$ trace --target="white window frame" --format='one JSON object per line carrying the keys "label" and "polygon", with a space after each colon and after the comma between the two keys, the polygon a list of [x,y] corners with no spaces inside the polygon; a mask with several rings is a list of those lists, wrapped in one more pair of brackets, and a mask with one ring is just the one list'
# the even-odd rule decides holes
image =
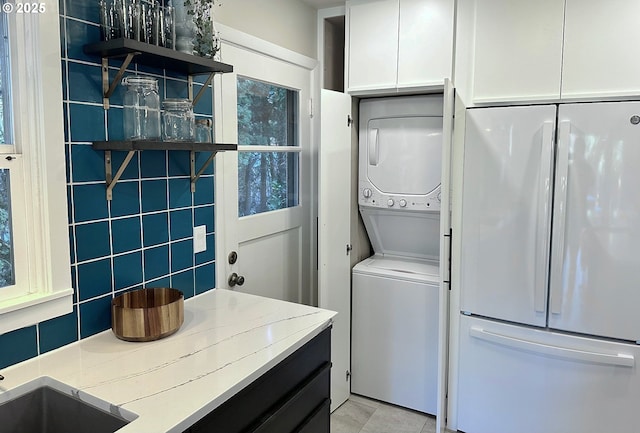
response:
{"label": "white window frame", "polygon": [[[21,296],[3,295],[0,288],[0,334],[34,324],[72,312],[73,308],[67,213],[65,149],[63,123],[62,88],[58,0],[45,0],[41,2],[46,10],[42,13],[8,13],[11,57],[11,78],[14,147],[9,153],[13,158],[9,163],[12,183],[23,190],[22,194],[14,194],[12,185],[12,208],[18,211],[11,216],[20,228],[19,213],[24,211],[24,238],[14,235],[14,250],[26,251],[26,258],[16,258],[16,272],[28,270],[28,282]],[[0,156],[6,161],[7,154]]]}

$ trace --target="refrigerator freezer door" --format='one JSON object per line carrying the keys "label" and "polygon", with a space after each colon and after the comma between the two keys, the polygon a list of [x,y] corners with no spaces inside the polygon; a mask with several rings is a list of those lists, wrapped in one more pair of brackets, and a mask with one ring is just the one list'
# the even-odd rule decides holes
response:
{"label": "refrigerator freezer door", "polygon": [[637,309],[640,304],[640,255],[637,250],[640,243],[640,120],[640,103],[636,102],[562,105],[559,110],[558,162],[556,172],[552,260],[551,265],[549,326],[557,329],[633,341],[640,341],[640,316]]}
{"label": "refrigerator freezer door", "polygon": [[636,363],[640,356],[640,349],[637,345],[605,341],[505,324],[473,317],[461,317],[460,339],[457,430],[476,433],[575,433],[630,432],[637,431],[637,410],[640,403],[640,375]]}
{"label": "refrigerator freezer door", "polygon": [[529,106],[473,109],[467,110],[465,137],[462,213],[461,292],[461,311],[493,318],[539,326],[546,325],[546,287],[547,283],[551,192],[551,171],[556,110],[554,106]]}

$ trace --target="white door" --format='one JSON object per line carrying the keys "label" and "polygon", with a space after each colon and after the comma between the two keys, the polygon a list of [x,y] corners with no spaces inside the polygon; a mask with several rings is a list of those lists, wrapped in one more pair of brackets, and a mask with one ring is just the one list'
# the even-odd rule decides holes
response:
{"label": "white door", "polygon": [[[240,291],[289,301],[309,303],[313,286],[310,275],[311,258],[310,213],[310,121],[308,112],[311,76],[307,69],[230,45],[224,48],[224,62],[234,65],[234,72],[223,75],[221,80],[222,142],[238,142],[238,151],[217,155],[216,173],[218,185],[217,192],[224,196],[216,202],[223,219],[218,218],[218,242],[222,242],[219,250],[218,287],[231,287]],[[233,261],[229,257],[234,251],[237,258]]]}
{"label": "white door", "polygon": [[619,0],[604,2],[600,0],[566,0],[562,79],[562,98],[591,97],[637,95],[640,91],[640,63],[636,50],[630,50],[630,42],[640,39],[640,29],[637,19],[640,14],[640,3],[636,0]]}
{"label": "white door", "polygon": [[473,82],[473,98],[475,103],[482,102],[523,100],[542,100],[559,99],[560,92],[562,57],[564,0],[515,1],[511,0],[475,0],[475,44]]}
{"label": "white door", "polygon": [[331,411],[335,410],[350,396],[350,336],[351,314],[351,270],[349,254],[351,194],[349,186],[351,182],[351,129],[346,123],[351,111],[351,97],[346,94],[322,89],[321,98],[319,181],[319,281],[318,303],[320,307],[339,312],[333,323],[331,355],[332,360],[331,379]]}
{"label": "white door", "polygon": [[551,208],[551,170],[556,106],[528,106],[474,109],[467,110],[465,136],[462,211],[461,296],[461,311],[499,319],[541,326],[546,324],[546,295]]}
{"label": "white door", "polygon": [[563,105],[559,110],[559,133],[554,212],[553,245],[549,324],[551,328],[640,342],[640,318],[637,313],[637,306],[640,302],[638,283],[640,279],[640,255],[637,251],[640,240],[640,178],[638,170],[640,163],[640,103],[635,102]]}
{"label": "white door", "polygon": [[395,88],[397,80],[399,0],[355,0],[347,2],[347,39],[346,43],[347,67],[347,87],[349,92],[357,91],[389,89]]}

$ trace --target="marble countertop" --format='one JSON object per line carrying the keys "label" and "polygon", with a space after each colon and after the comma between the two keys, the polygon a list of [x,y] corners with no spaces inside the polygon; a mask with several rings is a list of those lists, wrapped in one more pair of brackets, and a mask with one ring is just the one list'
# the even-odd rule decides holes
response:
{"label": "marble countertop", "polygon": [[118,433],[180,433],[231,397],[313,338],[329,325],[336,313],[308,306],[220,289],[216,289],[185,301],[185,322],[176,334],[154,342],[136,343],[118,340],[110,330],[2,370],[5,380],[0,383],[0,402],[17,393],[15,388],[40,377],[45,376],[68,385],[74,394],[87,397],[87,401],[97,398],[109,403],[111,412],[128,411],[138,416]]}

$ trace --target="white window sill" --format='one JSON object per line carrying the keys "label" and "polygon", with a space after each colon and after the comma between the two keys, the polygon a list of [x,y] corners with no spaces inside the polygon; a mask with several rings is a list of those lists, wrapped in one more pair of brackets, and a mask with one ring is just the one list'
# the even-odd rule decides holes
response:
{"label": "white window sill", "polygon": [[73,312],[73,289],[70,288],[47,294],[36,293],[0,302],[0,334],[28,326]]}

